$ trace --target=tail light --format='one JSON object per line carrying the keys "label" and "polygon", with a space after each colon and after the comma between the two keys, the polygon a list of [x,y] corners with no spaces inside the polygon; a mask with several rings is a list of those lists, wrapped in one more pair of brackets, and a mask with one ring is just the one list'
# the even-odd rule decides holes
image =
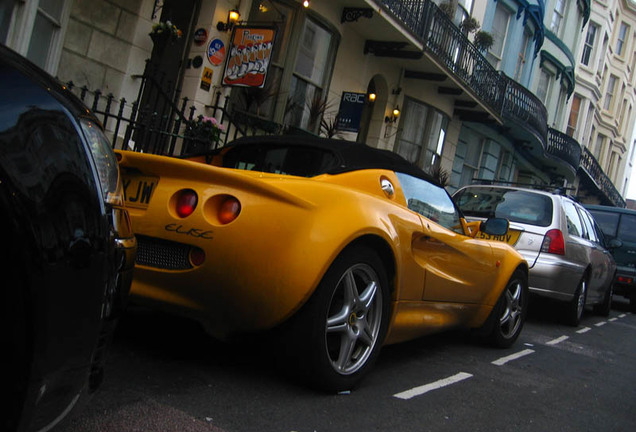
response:
{"label": "tail light", "polygon": [[184,218],[188,216],[193,213],[196,207],[198,202],[198,198],[196,192],[190,189],[186,189],[179,192],[176,198],[176,212],[179,217]]}
{"label": "tail light", "polygon": [[240,202],[235,197],[229,196],[224,199],[219,208],[218,215],[219,222],[222,224],[227,224],[235,220],[238,216],[240,214],[241,208]]}
{"label": "tail light", "polygon": [[541,252],[554,254],[561,255],[565,255],[565,244],[563,235],[561,231],[557,229],[552,229],[546,233],[541,248]]}
{"label": "tail light", "polygon": [[628,284],[632,284],[633,282],[633,278],[629,277],[622,276],[618,276],[617,281],[620,283]]}

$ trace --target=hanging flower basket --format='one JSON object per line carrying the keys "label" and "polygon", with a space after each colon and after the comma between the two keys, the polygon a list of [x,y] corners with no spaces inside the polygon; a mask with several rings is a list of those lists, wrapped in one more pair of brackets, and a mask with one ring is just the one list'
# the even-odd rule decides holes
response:
{"label": "hanging flower basket", "polygon": [[153,25],[152,30],[149,34],[152,40],[155,45],[160,44],[165,44],[174,42],[182,37],[183,34],[182,31],[169,21],[160,22]]}

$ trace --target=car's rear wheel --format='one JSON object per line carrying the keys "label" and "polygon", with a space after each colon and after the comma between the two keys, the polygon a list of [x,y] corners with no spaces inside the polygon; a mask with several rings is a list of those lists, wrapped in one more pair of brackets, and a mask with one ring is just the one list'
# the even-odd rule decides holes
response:
{"label": "car's rear wheel", "polygon": [[486,341],[498,347],[506,348],[512,345],[516,340],[521,332],[527,312],[528,302],[528,286],[526,273],[518,269],[512,275],[500,297],[483,329],[482,333],[485,337]]}
{"label": "car's rear wheel", "polygon": [[594,306],[594,312],[599,315],[605,317],[609,316],[611,310],[611,306],[613,293],[613,282],[611,282],[607,290],[603,299],[602,303]]}
{"label": "car's rear wheel", "polygon": [[355,387],[372,366],[376,359],[386,334],[388,325],[390,296],[386,273],[382,262],[376,253],[369,248],[357,246],[345,250],[335,261],[329,269],[312,297],[291,322],[294,336],[292,341],[301,351],[301,356],[294,362],[302,377],[315,387],[330,391],[346,390]]}
{"label": "car's rear wheel", "polygon": [[587,282],[584,276],[581,280],[573,298],[570,303],[568,303],[566,310],[566,319],[567,323],[573,326],[578,326],[581,320],[585,306],[587,293]]}

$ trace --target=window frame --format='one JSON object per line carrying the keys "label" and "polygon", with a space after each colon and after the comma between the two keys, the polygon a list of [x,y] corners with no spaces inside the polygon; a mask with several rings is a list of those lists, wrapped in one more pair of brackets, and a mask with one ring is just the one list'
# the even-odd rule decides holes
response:
{"label": "window frame", "polygon": [[[64,38],[68,24],[73,0],[61,0],[62,4],[59,13],[59,19],[40,7],[41,0],[16,0],[12,6],[10,22],[5,41],[0,41],[41,67],[51,75],[56,75],[62,53]],[[29,55],[36,25],[36,19],[40,16],[52,23],[55,29],[48,42],[46,59],[32,58]]]}
{"label": "window frame", "polygon": [[625,48],[627,44],[629,36],[629,32],[630,28],[626,23],[621,21],[621,22],[618,28],[615,47],[615,54],[621,58],[626,51]]}
{"label": "window frame", "polygon": [[[582,53],[581,58],[581,64],[589,67],[591,61],[593,61],[594,48],[596,40],[596,36],[598,33],[599,27],[597,24],[590,22],[586,36],[584,40]],[[592,39],[590,42],[590,33],[592,33]]]}

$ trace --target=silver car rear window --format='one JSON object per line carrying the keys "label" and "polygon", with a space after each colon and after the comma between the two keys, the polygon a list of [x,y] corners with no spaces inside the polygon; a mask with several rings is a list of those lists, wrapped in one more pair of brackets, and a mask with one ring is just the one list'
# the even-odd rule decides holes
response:
{"label": "silver car rear window", "polygon": [[506,218],[511,222],[515,222],[544,227],[551,225],[553,213],[553,204],[549,196],[526,191],[502,188],[491,188],[487,187],[471,188],[460,189],[454,196],[455,201],[466,216],[487,218],[492,217]]}

